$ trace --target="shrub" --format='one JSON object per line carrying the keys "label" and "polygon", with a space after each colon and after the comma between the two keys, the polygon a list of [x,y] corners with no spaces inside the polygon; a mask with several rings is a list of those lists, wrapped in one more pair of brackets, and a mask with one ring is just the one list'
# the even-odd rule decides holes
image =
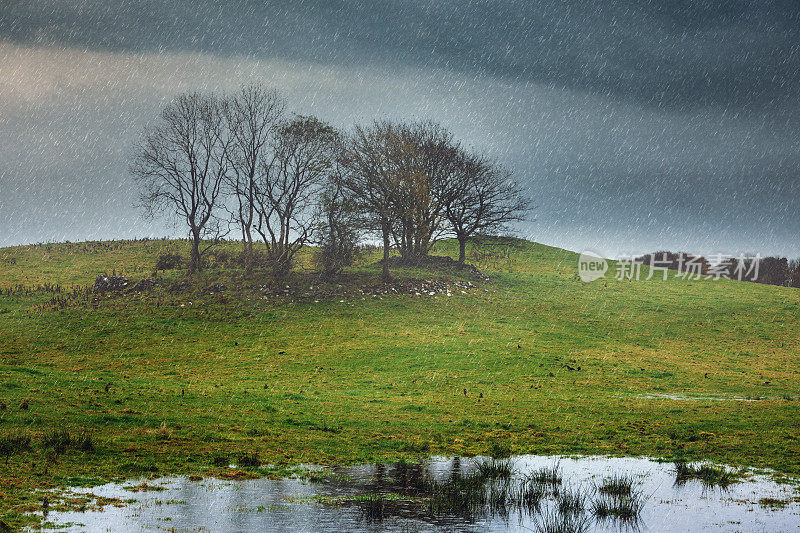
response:
{"label": "shrub", "polygon": [[237,255],[231,253],[223,249],[212,250],[203,256],[203,267],[220,268],[226,268],[239,263],[243,263],[243,260]]}
{"label": "shrub", "polygon": [[185,259],[180,254],[174,253],[163,253],[158,256],[155,266],[156,270],[171,270],[179,268],[185,264]]}

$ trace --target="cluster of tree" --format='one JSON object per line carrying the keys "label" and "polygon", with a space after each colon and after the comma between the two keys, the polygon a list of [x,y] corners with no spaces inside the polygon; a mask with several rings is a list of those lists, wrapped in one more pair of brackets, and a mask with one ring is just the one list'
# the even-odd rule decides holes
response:
{"label": "cluster of tree", "polygon": [[192,244],[189,271],[201,269],[203,253],[233,227],[237,227],[243,243],[246,269],[253,268],[254,240],[262,240],[266,258],[277,272],[287,272],[298,249],[309,243],[321,244],[323,268],[330,274],[337,273],[351,261],[358,244],[370,234],[380,236],[384,249],[383,276],[388,277],[388,249],[396,247],[405,261],[416,261],[426,256],[437,239],[447,236],[458,238],[462,265],[467,241],[477,235],[496,232],[523,218],[529,203],[508,169],[463,147],[446,128],[431,122],[397,123],[384,120],[343,133],[312,116],[287,115],[283,99],[273,90],[251,85],[235,93],[223,96],[194,93],[180,95],[162,110],[160,122],[144,134],[130,168],[140,187],[140,204],[149,216],[172,213],[187,225]]}
{"label": "cluster of tree", "polygon": [[[767,284],[794,287],[800,287],[800,261],[796,260],[791,261],[784,257],[767,256],[769,257],[757,258],[749,257],[744,259],[734,258],[729,258],[724,261],[719,268],[731,279]],[[755,261],[759,262],[755,266]]]}
{"label": "cluster of tree", "polygon": [[432,122],[398,124],[381,120],[366,127],[357,126],[344,144],[336,181],[358,211],[364,214],[367,228],[381,235],[384,253],[383,276],[388,277],[388,257],[390,246],[395,245],[404,261],[415,262],[426,256],[435,241],[445,235],[455,236],[459,244],[459,264],[464,264],[466,243],[476,235],[496,232],[510,222],[520,220],[528,208],[528,201],[508,170],[482,156],[464,149],[447,130]]}
{"label": "cluster of tree", "polygon": [[636,262],[698,275],[712,275],[729,279],[784,286],[800,287],[800,260],[789,260],[784,257],[728,257],[713,265],[705,257],[679,252],[660,251],[652,254],[648,254],[635,258]]}
{"label": "cluster of tree", "polygon": [[701,256],[680,252],[676,253],[667,251],[660,251],[650,254],[646,254],[640,257],[635,258],[634,261],[640,263],[657,267],[686,272],[695,273],[699,275],[704,275],[708,273],[709,268],[709,264],[708,260]]}

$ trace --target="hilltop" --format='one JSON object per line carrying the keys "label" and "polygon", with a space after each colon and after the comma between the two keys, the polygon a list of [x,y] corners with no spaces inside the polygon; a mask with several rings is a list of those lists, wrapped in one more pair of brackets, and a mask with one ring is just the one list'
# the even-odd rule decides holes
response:
{"label": "hilltop", "polygon": [[[606,279],[584,284],[577,276],[578,254],[517,239],[470,252],[468,257],[489,279],[447,269],[395,268],[397,291],[380,289],[377,251],[370,252],[340,281],[320,280],[311,270],[313,251],[306,249],[290,277],[278,281],[259,274],[244,279],[232,260],[238,249],[234,242],[221,245],[204,272],[188,280],[181,269],[159,271],[152,288],[101,295],[89,291],[98,276],[121,273],[134,282],[151,277],[159,254],[187,252],[185,241],[156,240],[34,245],[0,249],[0,435],[8,461],[0,464],[3,519],[19,522],[19,512],[39,507],[33,489],[124,477],[181,473],[205,476],[231,476],[227,458],[240,457],[239,475],[279,475],[295,464],[393,460],[439,454],[481,454],[501,445],[516,453],[574,453],[696,458],[771,468],[800,475],[800,444],[796,435],[800,392],[800,290],[732,281],[661,280],[619,281],[613,278],[614,263]],[[436,255],[458,257],[455,242],[438,243]],[[52,436],[65,429],[71,438],[55,443]]]}

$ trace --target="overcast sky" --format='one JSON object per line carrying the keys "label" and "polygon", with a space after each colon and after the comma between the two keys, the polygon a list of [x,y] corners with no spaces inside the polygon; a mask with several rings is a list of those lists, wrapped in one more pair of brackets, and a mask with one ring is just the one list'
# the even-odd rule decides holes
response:
{"label": "overcast sky", "polygon": [[703,254],[753,252],[800,256],[800,8],[797,1],[644,2],[486,1],[274,1],[268,7],[257,1],[103,0],[0,1],[0,245],[47,241],[124,238],[184,233],[167,222],[147,222],[133,206],[136,191],[126,170],[134,143],[169,99],[186,90],[233,90],[243,83],[260,82],[280,89],[294,112],[314,114],[342,128],[377,118],[430,118],[453,130],[458,138],[509,165],[527,186],[536,206],[533,221],[518,228],[523,237],[578,251],[589,249],[611,256],[670,248]]}

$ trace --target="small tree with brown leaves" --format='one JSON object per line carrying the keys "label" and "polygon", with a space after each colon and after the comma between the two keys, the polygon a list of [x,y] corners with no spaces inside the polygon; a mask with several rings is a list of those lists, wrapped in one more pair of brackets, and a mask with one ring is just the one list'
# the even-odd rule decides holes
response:
{"label": "small tree with brown leaves", "polygon": [[348,195],[341,187],[335,184],[331,184],[322,195],[320,208],[319,227],[317,233],[316,242],[319,246],[318,259],[323,275],[328,278],[338,276],[347,267],[351,266],[359,255],[359,245],[361,238],[361,232],[364,225],[364,218],[359,209],[357,200]]}

